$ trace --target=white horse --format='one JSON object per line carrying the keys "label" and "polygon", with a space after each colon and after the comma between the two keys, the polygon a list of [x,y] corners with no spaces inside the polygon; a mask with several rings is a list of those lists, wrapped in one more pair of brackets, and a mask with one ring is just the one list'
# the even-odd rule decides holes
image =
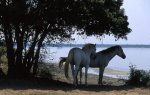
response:
{"label": "white horse", "polygon": [[[120,47],[122,46],[117,45],[115,46],[113,46],[107,49],[97,52],[95,56],[96,58],[95,59],[91,58],[90,67],[95,68],[97,68],[98,66],[99,70],[99,77],[98,84],[101,85],[99,84],[103,85],[102,82],[103,75],[104,71],[105,68],[113,57],[117,55],[122,58],[125,59],[126,57],[126,55],[124,53],[122,48]],[[82,71],[82,67],[80,67],[80,83],[81,85]]]}
{"label": "white horse", "polygon": [[[68,74],[69,64],[70,63],[71,65],[72,73],[74,81],[73,82],[76,87],[77,85],[77,81],[78,83],[77,77],[79,69],[81,66],[84,67],[85,67],[85,83],[87,86],[87,74],[90,63],[91,54],[92,55],[94,55],[96,51],[96,45],[94,44],[86,44],[82,49],[78,48],[72,48],[69,52],[68,57],[64,60],[65,59],[60,60],[59,64],[60,68],[65,60],[66,62],[64,68],[64,70],[66,78],[69,78]],[[74,67],[75,64],[75,69]]]}

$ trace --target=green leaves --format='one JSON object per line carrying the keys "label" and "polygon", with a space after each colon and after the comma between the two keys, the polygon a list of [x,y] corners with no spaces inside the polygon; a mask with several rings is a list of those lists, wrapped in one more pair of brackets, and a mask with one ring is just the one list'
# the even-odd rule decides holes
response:
{"label": "green leaves", "polygon": [[71,27],[72,28],[76,28],[76,30],[80,30],[84,31],[84,34],[91,35],[98,35],[111,34],[115,36],[113,37],[120,38],[126,38],[126,35],[131,32],[131,29],[127,26],[129,25],[128,21],[128,17],[125,14],[125,10],[121,7],[123,3],[123,0],[20,0],[19,2],[14,0],[11,1],[6,3],[7,0],[3,0],[3,4],[1,0],[0,3],[0,13],[1,11],[0,18],[0,22],[3,26],[4,22],[9,23],[10,23],[13,29],[15,23],[19,23],[23,29],[23,26],[30,35],[32,31],[41,32],[46,30],[47,34],[51,34],[50,39],[60,38],[62,41],[63,37],[64,39],[72,37],[70,35],[75,32],[74,30],[73,33]]}
{"label": "green leaves", "polygon": [[148,84],[150,81],[150,71],[140,70],[136,69],[136,66],[132,65],[128,67],[130,67],[130,73],[129,80],[127,82],[128,85],[141,86],[148,86]]}

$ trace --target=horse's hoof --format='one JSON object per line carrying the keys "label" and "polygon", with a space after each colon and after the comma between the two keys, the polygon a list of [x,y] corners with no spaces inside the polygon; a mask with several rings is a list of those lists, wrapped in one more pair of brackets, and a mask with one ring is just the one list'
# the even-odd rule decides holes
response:
{"label": "horse's hoof", "polygon": [[86,87],[89,87],[87,86],[89,85],[85,84]]}
{"label": "horse's hoof", "polygon": [[83,82],[80,82],[80,86],[82,83]]}
{"label": "horse's hoof", "polygon": [[74,82],[74,86],[77,87],[78,85],[79,84],[75,84]]}
{"label": "horse's hoof", "polygon": [[74,87],[77,88],[77,86],[78,85],[74,84]]}
{"label": "horse's hoof", "polygon": [[105,86],[101,83],[98,83],[99,88],[101,86]]}

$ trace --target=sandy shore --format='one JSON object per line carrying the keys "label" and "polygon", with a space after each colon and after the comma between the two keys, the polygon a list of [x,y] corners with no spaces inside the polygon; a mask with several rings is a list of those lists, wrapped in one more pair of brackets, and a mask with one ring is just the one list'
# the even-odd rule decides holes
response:
{"label": "sandy shore", "polygon": [[[51,69],[53,79],[46,78],[42,78],[28,79],[14,80],[0,79],[0,95],[150,95],[150,88],[143,87],[139,87],[129,86],[125,85],[126,80],[112,78],[108,77],[104,77],[103,81],[104,85],[99,87],[97,84],[97,82],[98,76],[90,74],[88,76],[88,86],[85,86],[84,84],[77,87],[75,87],[72,85],[72,81],[68,81],[64,76],[63,70],[59,70],[57,66],[58,65],[51,65],[52,68]],[[84,79],[83,77],[83,81],[84,83]]]}

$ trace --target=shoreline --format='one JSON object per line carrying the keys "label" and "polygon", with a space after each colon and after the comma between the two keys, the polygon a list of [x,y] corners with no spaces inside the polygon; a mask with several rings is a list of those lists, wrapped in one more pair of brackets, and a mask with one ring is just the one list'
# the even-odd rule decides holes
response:
{"label": "shoreline", "polygon": [[[106,67],[104,71],[104,76],[106,76],[114,78],[119,78],[123,77],[121,78],[125,77],[127,80],[127,78],[129,75],[129,71],[123,71],[117,70],[110,68]],[[89,68],[89,72],[88,70],[89,73],[99,75],[99,68]]]}
{"label": "shoreline", "polygon": [[[123,71],[117,70],[110,68],[106,67],[104,71],[104,76],[107,77],[118,79],[123,79],[127,80],[129,76],[129,71]],[[99,74],[99,68],[91,68],[91,66],[88,70],[88,74],[92,74],[98,76]],[[55,66],[58,66],[58,63],[45,63],[48,65],[52,65],[55,67],[53,68],[58,68]],[[83,74],[85,70],[85,69],[84,67],[82,70]],[[71,74],[70,73],[70,75],[71,75]]]}
{"label": "shoreline", "polygon": [[[50,64],[46,65],[50,67],[52,72],[51,72],[54,79],[57,80],[66,81],[64,82],[71,83],[71,85],[73,81],[72,76],[71,70],[69,67],[69,74],[71,81],[67,80],[65,77],[64,73],[64,69],[62,68],[63,69],[59,69],[58,64],[51,64],[49,65]],[[108,75],[104,74],[103,81],[104,85],[115,85],[113,86],[125,85],[125,84],[127,80],[127,79],[120,77],[114,78]],[[98,85],[98,77],[100,77],[96,74],[90,73],[88,71],[88,84],[91,84]],[[81,83],[84,83],[85,78],[83,77],[85,77],[85,73],[83,73],[82,81],[84,81]],[[79,76],[78,77],[79,79]]]}

